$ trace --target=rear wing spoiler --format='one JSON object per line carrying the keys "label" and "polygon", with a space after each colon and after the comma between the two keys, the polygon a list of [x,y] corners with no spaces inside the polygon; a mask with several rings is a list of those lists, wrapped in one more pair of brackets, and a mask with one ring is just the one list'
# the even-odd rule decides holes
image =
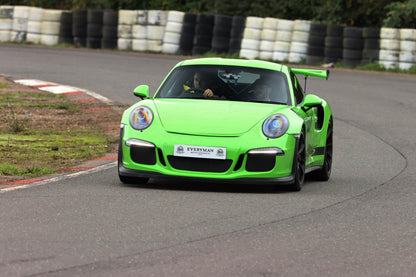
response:
{"label": "rear wing spoiler", "polygon": [[325,78],[327,81],[329,77],[329,70],[308,69],[295,68],[293,68],[291,69],[294,74],[305,75],[305,77],[308,76],[312,76],[316,77]]}

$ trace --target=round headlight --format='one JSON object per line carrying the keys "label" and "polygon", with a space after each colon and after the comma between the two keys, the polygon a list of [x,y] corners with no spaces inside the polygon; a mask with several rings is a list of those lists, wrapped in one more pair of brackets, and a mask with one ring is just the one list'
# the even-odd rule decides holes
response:
{"label": "round headlight", "polygon": [[133,110],[130,116],[130,124],[134,129],[138,130],[142,130],[147,128],[152,123],[153,119],[153,115],[152,111],[148,108],[144,106],[139,106]]}
{"label": "round headlight", "polygon": [[285,134],[288,129],[289,125],[289,123],[288,118],[281,114],[274,114],[267,118],[263,124],[262,128],[264,135],[270,138],[277,138]]}

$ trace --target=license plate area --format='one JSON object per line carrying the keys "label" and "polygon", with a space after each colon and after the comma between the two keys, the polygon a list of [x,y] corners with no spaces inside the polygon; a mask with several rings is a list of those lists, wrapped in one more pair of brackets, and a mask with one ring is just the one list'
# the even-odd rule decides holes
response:
{"label": "license plate area", "polygon": [[174,147],[174,156],[183,157],[195,158],[214,159],[225,160],[226,158],[226,148],[224,147],[199,146],[190,145],[176,144],[175,144]]}

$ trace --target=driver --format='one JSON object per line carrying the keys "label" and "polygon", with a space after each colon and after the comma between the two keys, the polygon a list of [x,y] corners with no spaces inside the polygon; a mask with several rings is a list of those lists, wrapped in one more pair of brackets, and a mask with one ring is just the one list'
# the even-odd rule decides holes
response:
{"label": "driver", "polygon": [[[194,88],[203,90],[203,96],[207,98],[219,98],[219,96],[215,94],[214,93],[212,89],[209,87],[212,87],[212,82],[208,77],[207,75],[201,72],[197,72],[194,74],[193,83]],[[190,89],[189,87],[185,86],[183,87],[186,89]]]}

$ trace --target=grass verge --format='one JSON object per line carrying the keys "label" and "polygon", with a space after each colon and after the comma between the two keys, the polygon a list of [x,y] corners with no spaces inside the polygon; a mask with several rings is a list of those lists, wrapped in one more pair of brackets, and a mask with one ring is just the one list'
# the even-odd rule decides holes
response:
{"label": "grass verge", "polygon": [[17,84],[0,76],[0,183],[25,179],[42,175],[56,173],[79,164],[84,161],[102,157],[105,153],[116,150],[119,132],[119,124],[124,107],[113,107],[98,101],[81,102],[65,96],[53,94]]}

